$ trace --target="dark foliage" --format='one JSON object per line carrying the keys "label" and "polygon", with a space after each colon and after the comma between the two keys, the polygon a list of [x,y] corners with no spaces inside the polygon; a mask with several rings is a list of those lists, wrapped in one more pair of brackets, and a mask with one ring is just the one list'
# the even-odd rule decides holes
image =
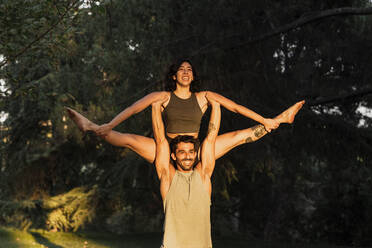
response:
{"label": "dark foliage", "polygon": [[[162,204],[154,168],[127,149],[114,147],[91,134],[82,135],[66,116],[64,106],[73,107],[97,123],[105,123],[130,104],[152,91],[164,89],[164,77],[170,65],[176,58],[189,57],[198,72],[198,88],[215,91],[267,117],[274,116],[298,100],[305,99],[307,103],[292,125],[284,125],[258,142],[241,146],[218,160],[213,178],[213,230],[216,235],[239,233],[268,240],[323,241],[344,245],[367,246],[371,244],[372,216],[371,178],[372,118],[360,109],[371,110],[372,20],[371,1],[226,1],[118,1],[89,1],[90,7],[83,7],[83,1],[30,1],[20,7],[22,1],[8,1],[1,2],[1,37],[0,52],[4,57],[0,75],[5,88],[1,88],[0,105],[2,113],[8,113],[8,118],[1,125],[0,162],[0,195],[1,223],[27,228],[31,226],[72,231],[84,226],[106,229],[117,232],[161,230]],[[151,136],[150,110],[145,110],[117,127],[118,131]],[[254,126],[253,121],[223,110],[220,133]],[[61,202],[58,206],[42,205],[53,200]],[[319,17],[327,11],[328,16]]]}

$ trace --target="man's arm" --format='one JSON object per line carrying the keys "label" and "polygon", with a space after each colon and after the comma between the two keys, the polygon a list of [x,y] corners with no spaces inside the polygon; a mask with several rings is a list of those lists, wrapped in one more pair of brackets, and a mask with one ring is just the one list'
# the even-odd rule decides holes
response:
{"label": "man's arm", "polygon": [[211,115],[208,128],[208,132],[206,137],[202,144],[201,153],[201,166],[203,174],[207,175],[211,177],[214,169],[215,163],[215,141],[219,131],[221,115],[220,104],[216,101],[210,99],[206,96],[212,108]]}
{"label": "man's arm", "polygon": [[170,154],[169,145],[167,140],[165,136],[165,130],[163,121],[161,115],[161,103],[162,102],[158,101],[152,104],[152,122],[154,137],[156,145],[156,150],[155,165],[158,177],[161,182],[164,177],[169,175],[169,168]]}

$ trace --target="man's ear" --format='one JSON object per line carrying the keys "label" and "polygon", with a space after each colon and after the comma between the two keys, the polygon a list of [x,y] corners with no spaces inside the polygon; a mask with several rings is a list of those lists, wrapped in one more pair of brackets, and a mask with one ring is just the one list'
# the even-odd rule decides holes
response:
{"label": "man's ear", "polygon": [[171,158],[174,160],[176,160],[176,157],[174,153],[171,153]]}
{"label": "man's ear", "polygon": [[173,80],[176,80],[177,76],[176,78],[176,75],[174,75],[172,76]]}

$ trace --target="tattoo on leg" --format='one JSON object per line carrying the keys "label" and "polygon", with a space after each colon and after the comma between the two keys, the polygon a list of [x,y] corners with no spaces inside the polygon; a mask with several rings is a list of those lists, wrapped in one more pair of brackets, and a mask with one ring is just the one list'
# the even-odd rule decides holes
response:
{"label": "tattoo on leg", "polygon": [[208,131],[207,134],[208,134],[216,130],[216,128],[214,124],[213,123],[209,123]]}
{"label": "tattoo on leg", "polygon": [[253,127],[252,128],[252,129],[256,138],[259,138],[266,134],[267,132],[264,127],[263,125],[257,125]]}
{"label": "tattoo on leg", "polygon": [[250,137],[249,137],[245,139],[245,143],[249,143],[253,142],[253,139]]}

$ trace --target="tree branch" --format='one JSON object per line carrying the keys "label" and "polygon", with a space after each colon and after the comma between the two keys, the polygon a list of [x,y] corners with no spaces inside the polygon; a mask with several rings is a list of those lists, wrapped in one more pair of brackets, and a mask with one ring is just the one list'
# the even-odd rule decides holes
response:
{"label": "tree branch", "polygon": [[293,22],[285,25],[269,32],[261,35],[257,37],[249,39],[249,40],[238,45],[240,46],[251,43],[257,42],[279,34],[284,33],[304,25],[323,19],[333,16],[342,15],[372,15],[372,7],[368,8],[359,8],[346,7],[342,8],[331,9],[317,12],[315,12],[306,14],[301,17]]}
{"label": "tree branch", "polygon": [[70,6],[66,8],[65,12],[60,16],[59,20],[48,29],[42,33],[27,45],[24,47],[17,53],[9,58],[7,58],[2,62],[0,64],[0,68],[7,64],[7,63],[10,59],[14,59],[24,53],[36,43],[46,36],[49,32],[50,32],[63,20],[66,15],[75,5],[75,4],[79,2],[79,0],[75,0]]}
{"label": "tree branch", "polygon": [[[307,13],[298,19],[290,23],[280,27],[258,36],[249,38],[248,40],[236,45],[231,46],[221,49],[228,49],[240,47],[249,44],[255,43],[269,38],[279,34],[284,33],[313,22],[330,17],[334,16],[343,15],[372,15],[372,7],[366,8],[361,8],[346,7],[342,8],[338,8],[315,12]],[[192,56],[202,53],[202,51],[218,43],[230,38],[243,35],[243,33],[235,34],[228,36],[223,37],[219,39],[209,43],[205,45],[192,54]]]}
{"label": "tree branch", "polygon": [[365,89],[353,92],[354,93],[349,94],[345,94],[338,96],[326,97],[322,97],[318,99],[311,101],[307,101],[307,105],[309,106],[324,105],[330,103],[341,101],[342,101],[355,98],[362,97],[366,95],[372,94],[372,88],[368,88],[370,89]]}

